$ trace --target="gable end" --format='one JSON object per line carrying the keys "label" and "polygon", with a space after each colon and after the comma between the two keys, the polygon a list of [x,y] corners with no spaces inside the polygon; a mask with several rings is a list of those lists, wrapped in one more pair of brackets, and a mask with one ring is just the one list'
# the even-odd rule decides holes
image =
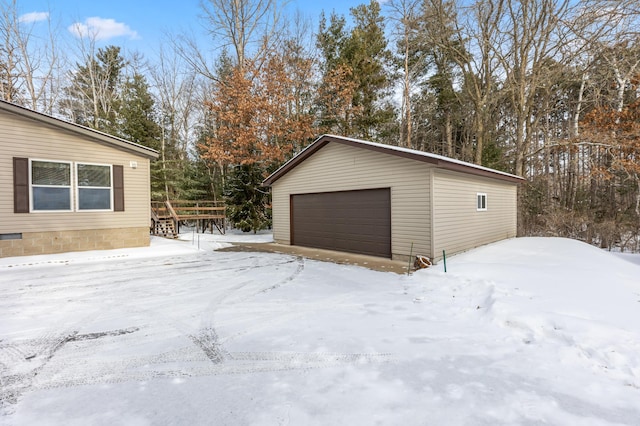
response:
{"label": "gable end", "polygon": [[436,167],[468,174],[492,178],[513,183],[519,183],[523,181],[521,177],[480,166],[420,151],[385,145],[331,135],[323,135],[302,151],[297,155],[287,162],[263,181],[262,186],[270,186],[279,179],[316,152],[331,142],[342,144],[385,154],[432,164]]}

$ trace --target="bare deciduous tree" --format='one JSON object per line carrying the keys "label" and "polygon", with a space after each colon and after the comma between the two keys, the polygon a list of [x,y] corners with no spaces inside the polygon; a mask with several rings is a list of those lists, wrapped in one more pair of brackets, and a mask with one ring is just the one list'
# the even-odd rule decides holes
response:
{"label": "bare deciduous tree", "polygon": [[[4,100],[22,104],[32,109],[52,114],[59,92],[61,53],[57,42],[56,29],[52,27],[52,23],[48,13],[44,13],[35,20],[27,15],[20,15],[17,0],[0,2],[0,95]],[[33,37],[34,25],[47,23],[46,37],[42,38]]]}
{"label": "bare deciduous tree", "polygon": [[197,99],[197,81],[195,71],[188,68],[175,51],[171,52],[161,49],[158,56],[159,66],[151,69],[151,77],[155,87],[156,103],[160,108],[162,134],[160,152],[161,167],[164,180],[164,199],[170,198],[169,182],[173,180],[171,176],[180,170],[182,163],[189,161],[189,151],[195,144],[197,136],[194,131],[197,127],[198,122],[203,119],[196,114],[202,107],[202,100]]}
{"label": "bare deciduous tree", "polygon": [[550,63],[564,60],[559,57],[566,39],[561,32],[563,27],[559,24],[568,19],[570,0],[504,0],[505,18],[498,28],[503,42],[495,47],[505,79],[505,84],[514,114],[514,131],[513,142],[515,154],[515,173],[522,176],[525,172],[533,135],[538,123],[539,115],[534,114],[537,91],[549,83],[549,72],[555,69]]}
{"label": "bare deciduous tree", "polygon": [[419,12],[420,0],[391,0],[388,5],[392,19],[395,23],[394,28],[394,35],[397,40],[397,48],[400,54],[402,81],[401,121],[400,132],[400,144],[407,147],[412,147],[413,124],[411,98],[413,94],[413,88],[416,84],[416,77],[424,72],[425,64],[423,58],[425,53],[421,52],[414,53],[418,49],[417,42],[419,27]]}
{"label": "bare deciduous tree", "polygon": [[505,19],[504,0],[478,0],[467,6],[457,5],[458,16],[453,15],[455,3],[449,0],[425,0],[425,18],[429,21],[427,37],[437,48],[442,50],[446,57],[458,66],[462,79],[461,83],[462,89],[473,106],[473,111],[468,112],[473,116],[473,137],[464,145],[462,155],[463,159],[481,164],[483,151],[488,135],[492,120],[491,114],[497,100],[495,96],[498,64],[494,47],[502,43],[499,25]]}
{"label": "bare deciduous tree", "polygon": [[[270,47],[281,30],[278,26],[282,6],[280,0],[202,0],[201,5],[209,25],[209,30],[215,40],[223,42],[223,46],[231,45],[236,56],[237,64],[242,67],[249,54],[255,59],[262,57]],[[255,51],[248,52],[251,45],[255,45]]]}
{"label": "bare deciduous tree", "polygon": [[123,70],[127,63],[121,52],[120,47],[111,45],[104,48],[96,48],[97,34],[91,34],[79,38],[76,47],[78,52],[77,56],[82,62],[76,64],[76,69],[68,72],[70,84],[64,89],[65,97],[60,104],[65,115],[72,121],[101,131],[114,132],[116,124],[117,106],[123,74]]}

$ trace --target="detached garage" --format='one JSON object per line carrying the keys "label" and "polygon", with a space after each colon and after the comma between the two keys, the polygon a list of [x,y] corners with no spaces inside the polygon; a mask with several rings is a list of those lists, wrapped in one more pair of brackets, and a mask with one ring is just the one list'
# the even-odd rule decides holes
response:
{"label": "detached garage", "polygon": [[517,186],[523,179],[514,175],[424,152],[325,134],[264,180],[264,185],[272,187],[273,229],[276,243],[358,253],[407,261],[411,253],[425,255],[437,260],[442,257],[442,251],[452,254],[485,244],[516,236],[517,218]]}

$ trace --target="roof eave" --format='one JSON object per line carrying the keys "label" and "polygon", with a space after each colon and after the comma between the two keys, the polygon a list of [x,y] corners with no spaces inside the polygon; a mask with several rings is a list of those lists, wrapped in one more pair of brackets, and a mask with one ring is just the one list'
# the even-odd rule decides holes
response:
{"label": "roof eave", "polygon": [[495,172],[490,170],[473,168],[452,162],[448,162],[439,160],[437,164],[438,168],[470,174],[477,176],[492,178],[515,183],[522,183],[524,180],[524,178],[518,176],[505,174],[500,173],[496,171]]}

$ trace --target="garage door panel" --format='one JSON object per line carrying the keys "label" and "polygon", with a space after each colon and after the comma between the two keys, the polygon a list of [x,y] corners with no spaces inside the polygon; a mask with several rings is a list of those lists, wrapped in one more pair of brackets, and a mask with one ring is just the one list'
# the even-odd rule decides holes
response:
{"label": "garage door panel", "polygon": [[[295,245],[306,245],[301,243],[305,241],[322,241],[332,243],[339,242],[352,241],[370,244],[388,244],[388,239],[383,236],[373,236],[364,238],[360,235],[356,234],[351,234],[345,233],[339,236],[327,236],[325,232],[314,232],[308,234],[305,239],[300,238],[296,238]],[[327,248],[336,249],[334,245],[328,246],[324,244]]]}
{"label": "garage door panel", "polygon": [[291,195],[292,244],[304,246],[374,255],[386,257],[391,257],[391,229],[390,188],[370,190],[336,192],[313,194]]}

